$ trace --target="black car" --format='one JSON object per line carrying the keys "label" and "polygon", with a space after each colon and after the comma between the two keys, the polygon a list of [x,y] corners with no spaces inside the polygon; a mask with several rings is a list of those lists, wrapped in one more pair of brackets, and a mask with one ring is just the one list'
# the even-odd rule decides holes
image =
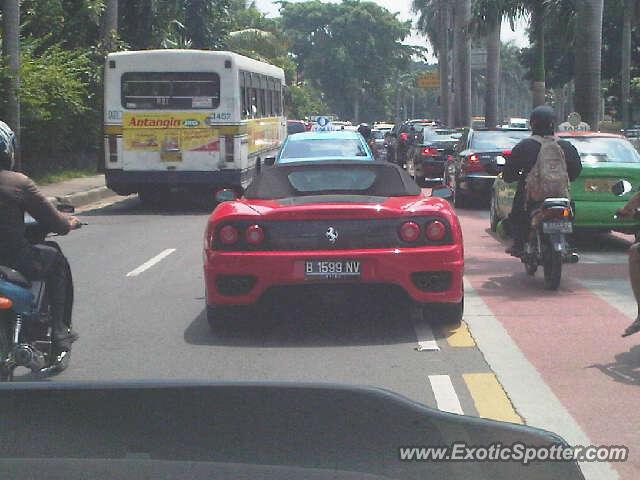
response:
{"label": "black car", "polygon": [[287,123],[287,134],[289,135],[297,133],[301,133],[307,131],[306,125],[304,121],[298,120],[288,120]]}
{"label": "black car", "polygon": [[531,135],[531,131],[519,129],[498,129],[492,130],[468,129],[463,134],[458,144],[457,153],[453,162],[448,162],[446,174],[446,182],[453,191],[456,206],[463,205],[468,198],[489,198],[496,175],[497,170],[496,165],[504,165],[505,157],[519,141]]}
{"label": "black car", "polygon": [[401,166],[405,166],[407,159],[407,155],[412,144],[416,143],[422,126],[435,126],[435,122],[428,121],[421,119],[415,119],[396,124],[393,128],[387,135],[387,155],[388,161],[395,163]]}
{"label": "black car", "polygon": [[440,184],[444,183],[445,177],[445,167],[447,162],[453,161],[456,145],[460,138],[460,134],[453,130],[446,128],[440,128],[427,125],[416,125],[417,135],[417,140],[409,146],[407,157],[406,168],[409,174],[415,179],[418,184]]}

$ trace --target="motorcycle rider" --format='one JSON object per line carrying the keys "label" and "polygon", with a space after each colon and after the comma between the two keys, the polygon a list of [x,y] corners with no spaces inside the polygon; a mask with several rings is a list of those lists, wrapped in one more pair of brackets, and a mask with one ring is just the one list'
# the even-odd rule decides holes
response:
{"label": "motorcycle rider", "polygon": [[[631,286],[638,306],[638,315],[634,321],[623,332],[622,337],[627,337],[640,331],[640,242],[636,242],[630,247],[629,254],[629,270]],[[638,192],[621,208],[617,210],[617,214],[622,217],[632,217],[636,215],[636,211],[640,208],[640,192]]]}
{"label": "motorcycle rider", "polygon": [[361,123],[357,130],[359,132],[368,144],[372,136],[372,130],[369,124],[365,123]]}
{"label": "motorcycle rider", "polygon": [[28,213],[49,231],[63,235],[81,226],[77,218],[61,214],[43,195],[32,180],[23,174],[13,171],[15,159],[15,135],[5,123],[0,121],[0,264],[16,269],[31,280],[45,280],[50,304],[54,345],[56,350],[57,364],[62,371],[66,366],[71,345],[79,336],[70,328],[73,298],[70,266],[61,251],[49,245],[31,245],[25,237],[24,212]]}
{"label": "motorcycle rider", "polygon": [[[503,171],[503,178],[505,182],[511,182],[518,181],[517,191],[514,197],[512,208],[508,221],[514,241],[513,245],[505,252],[517,257],[522,255],[529,228],[531,209],[527,209],[526,202],[525,186],[526,178],[536,162],[541,148],[541,143],[533,136],[546,137],[554,136],[556,117],[554,110],[550,106],[545,105],[534,108],[530,116],[530,123],[532,131],[532,136],[521,140],[512,150],[511,154],[507,158]],[[564,140],[557,140],[558,144],[564,153],[568,176],[570,181],[576,180],[582,170],[580,157],[575,147],[570,143]]]}

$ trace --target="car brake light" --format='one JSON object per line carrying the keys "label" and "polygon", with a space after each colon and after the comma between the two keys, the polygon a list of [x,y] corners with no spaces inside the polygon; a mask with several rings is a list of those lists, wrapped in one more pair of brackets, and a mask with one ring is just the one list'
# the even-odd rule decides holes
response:
{"label": "car brake light", "polygon": [[12,308],[13,307],[13,303],[11,299],[4,297],[0,297],[0,310],[8,310]]}
{"label": "car brake light", "polygon": [[425,232],[426,238],[431,241],[441,241],[445,236],[447,232],[446,227],[443,223],[437,220],[433,220],[426,225]]}
{"label": "car brake light", "polygon": [[510,150],[506,149],[508,150],[503,150],[502,152],[502,156],[510,156],[512,154],[512,150]]}
{"label": "car brake light", "polygon": [[465,165],[465,170],[469,172],[473,172],[482,171],[483,167],[477,154],[473,154],[466,158]]}
{"label": "car brake light", "polygon": [[439,154],[437,148],[431,147],[426,147],[422,149],[422,155],[425,156],[438,156]]}
{"label": "car brake light", "polygon": [[254,245],[258,245],[262,243],[264,239],[264,231],[261,226],[257,225],[252,225],[246,228],[245,234],[247,243]]}
{"label": "car brake light", "polygon": [[232,225],[226,225],[219,230],[219,238],[221,243],[225,245],[232,245],[238,242],[239,234],[237,228]]}
{"label": "car brake light", "polygon": [[407,221],[400,226],[399,233],[400,237],[403,241],[409,243],[414,242],[419,239],[420,233],[420,229],[419,225],[411,221]]}

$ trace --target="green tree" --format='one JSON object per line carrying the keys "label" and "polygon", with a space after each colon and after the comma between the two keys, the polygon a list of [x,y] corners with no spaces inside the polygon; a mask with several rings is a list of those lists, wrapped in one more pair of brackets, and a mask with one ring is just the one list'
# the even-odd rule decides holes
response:
{"label": "green tree", "polygon": [[325,92],[327,103],[335,112],[358,121],[361,111],[374,110],[395,71],[395,60],[402,51],[401,41],[409,33],[410,24],[399,21],[396,16],[374,3],[355,0],[345,0],[340,4],[327,4],[314,0],[303,3],[283,3],[281,10],[283,31],[291,46],[291,52],[298,65],[298,71],[307,84]]}

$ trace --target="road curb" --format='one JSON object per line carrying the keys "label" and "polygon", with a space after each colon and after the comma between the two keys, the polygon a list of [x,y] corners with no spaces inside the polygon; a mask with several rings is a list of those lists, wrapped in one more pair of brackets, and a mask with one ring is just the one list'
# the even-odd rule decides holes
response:
{"label": "road curb", "polygon": [[64,203],[72,205],[75,207],[81,207],[115,195],[117,194],[105,186],[102,187],[98,187],[90,190],[84,191],[62,196],[54,197],[47,197],[54,204]]}

